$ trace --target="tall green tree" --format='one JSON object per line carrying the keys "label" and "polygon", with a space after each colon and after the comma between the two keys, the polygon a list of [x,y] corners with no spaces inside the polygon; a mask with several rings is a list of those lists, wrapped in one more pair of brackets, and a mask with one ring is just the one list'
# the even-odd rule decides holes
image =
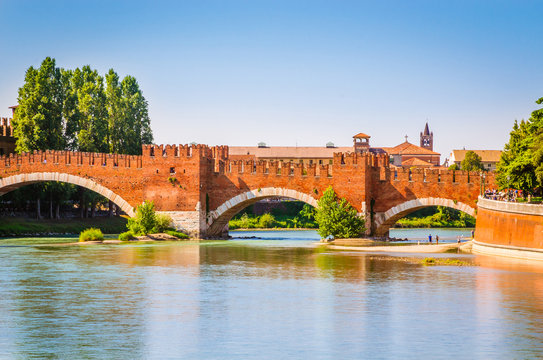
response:
{"label": "tall green tree", "polygon": [[142,144],[148,144],[152,143],[153,139],[148,112],[148,104],[135,78],[131,76],[127,76],[120,82],[117,74],[111,68],[106,77],[106,83],[107,107],[109,118],[109,144],[110,152],[132,154],[141,154],[141,148]]}
{"label": "tall green tree", "polygon": [[[523,190],[524,193],[532,193],[539,186],[543,185],[543,118],[543,109],[539,109],[532,112],[531,116],[527,121],[515,122],[511,132],[509,142],[506,144],[497,167],[497,175],[496,180],[501,189],[510,187]],[[536,104],[543,104],[543,98],[536,100]]]}
{"label": "tall green tree", "polygon": [[475,171],[484,170],[481,157],[476,153],[475,152],[470,150],[466,152],[464,160],[462,160],[461,165],[461,169],[465,171]]}
{"label": "tall green tree", "polygon": [[535,168],[533,164],[533,135],[531,131],[531,124],[523,119],[519,124],[516,120],[510,135],[510,140],[505,146],[499,162],[497,166],[497,171],[496,182],[501,189],[508,188],[513,188],[520,189],[528,193],[532,192],[537,183],[537,179],[535,175]]}
{"label": "tall green tree", "polygon": [[339,199],[330,185],[319,200],[315,215],[315,219],[319,227],[318,232],[323,239],[332,236],[335,238],[352,238],[361,236],[365,230],[365,220],[357,215],[357,211],[343,198]]}
{"label": "tall green tree", "polygon": [[[533,111],[531,117],[534,122],[540,124],[535,135],[533,150],[534,150],[533,164],[536,169],[535,170],[536,175],[539,185],[543,185],[543,108]],[[543,104],[543,97],[536,101],[537,104]]]}
{"label": "tall green tree", "polygon": [[14,133],[16,140],[16,152],[27,152],[33,150],[60,150],[65,148],[63,109],[64,97],[64,87],[62,81],[61,69],[57,68],[54,59],[47,57],[37,69],[31,67],[26,71],[24,85],[18,90],[18,102],[19,106],[16,110],[16,115],[13,121]]}
{"label": "tall green tree", "polygon": [[77,149],[81,151],[92,152],[108,152],[109,148],[108,143],[108,113],[106,107],[106,95],[104,89],[103,79],[96,70],[92,70],[89,66],[85,66],[81,69],[77,68],[72,74],[70,91],[76,98],[76,107],[74,123],[76,123],[77,135],[76,137]]}

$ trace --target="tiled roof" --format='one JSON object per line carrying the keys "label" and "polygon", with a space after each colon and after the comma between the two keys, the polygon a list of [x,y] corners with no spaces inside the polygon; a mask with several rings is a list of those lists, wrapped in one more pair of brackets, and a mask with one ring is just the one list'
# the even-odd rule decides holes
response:
{"label": "tiled roof", "polygon": [[418,158],[411,158],[405,161],[402,161],[402,166],[407,166],[426,167],[432,167],[435,165],[433,164],[425,161]]}
{"label": "tiled roof", "polygon": [[481,157],[481,161],[486,162],[499,162],[502,150],[453,150],[451,158],[454,155],[454,162],[460,162],[464,160],[465,156],[468,151],[472,151]]}
{"label": "tiled roof", "polygon": [[358,138],[367,139],[365,138],[369,139],[370,137],[369,135],[362,133],[358,133],[358,134],[353,136],[353,138]]}
{"label": "tiled roof", "polygon": [[339,152],[353,152],[353,147],[289,147],[259,147],[229,146],[229,154],[238,156],[241,155],[254,155],[258,158],[266,159],[280,158],[284,159],[289,158],[306,158],[310,159],[315,158],[333,158],[333,154]]}
{"label": "tiled roof", "polygon": [[403,155],[440,155],[439,153],[417,146],[406,141],[403,143],[391,148],[387,147],[382,148],[391,155],[398,155],[396,154]]}

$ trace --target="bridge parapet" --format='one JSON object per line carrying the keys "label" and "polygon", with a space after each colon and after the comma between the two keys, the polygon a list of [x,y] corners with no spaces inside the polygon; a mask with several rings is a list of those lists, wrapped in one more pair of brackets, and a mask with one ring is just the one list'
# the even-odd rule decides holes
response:
{"label": "bridge parapet", "polygon": [[157,158],[161,157],[166,158],[191,158],[196,157],[212,159],[227,159],[228,155],[228,146],[217,146],[209,147],[208,145],[200,144],[189,145],[185,144],[181,144],[177,145],[173,144],[160,145],[152,144],[144,144],[142,147],[142,156],[145,157]]}
{"label": "bridge parapet", "polygon": [[0,156],[0,167],[7,168],[20,165],[33,165],[37,164],[46,165],[101,165],[105,167],[115,167],[138,168],[142,168],[141,156],[134,155],[95,153],[66,151],[56,150],[46,150],[42,151],[24,152],[20,154],[12,154]]}
{"label": "bridge parapet", "polygon": [[215,165],[214,171],[216,175],[252,175],[259,176],[263,175],[288,176],[297,178],[301,177],[305,178],[310,177],[321,177],[319,176],[332,177],[331,171],[332,167],[327,164],[323,165],[312,164],[290,163],[262,160],[258,161],[250,160],[226,160],[222,161],[218,161]]}
{"label": "bridge parapet", "polygon": [[[385,168],[385,177],[381,176],[381,181],[425,183],[439,184],[437,183],[450,184],[474,184],[479,185],[481,182],[481,176],[480,172],[472,172],[457,170],[422,168]],[[487,182],[493,185],[494,173],[485,173],[485,178],[489,180]]]}

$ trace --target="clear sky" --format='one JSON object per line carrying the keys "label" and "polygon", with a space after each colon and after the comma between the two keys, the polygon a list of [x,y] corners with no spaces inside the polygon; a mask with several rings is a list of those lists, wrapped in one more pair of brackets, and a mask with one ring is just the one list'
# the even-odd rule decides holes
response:
{"label": "clear sky", "polygon": [[193,141],[210,144],[255,145],[262,140],[269,145],[323,146],[329,140],[338,145],[350,145],[354,134],[361,132],[370,134],[372,146],[394,146],[403,141],[406,134],[415,145],[427,119],[434,134],[435,150],[441,153],[443,161],[453,148],[502,149],[514,120],[525,118],[538,106],[533,101],[543,96],[543,1],[523,0],[410,1],[230,0],[164,1],[54,1],[0,0],[1,27],[0,34],[0,116],[10,115],[8,107],[16,103],[17,89],[22,85],[25,71],[31,65],[38,66],[46,56],[54,57],[60,67],[73,68],[89,64],[103,74],[112,67],[122,76],[129,74],[137,78],[148,102],[156,143],[189,143]]}

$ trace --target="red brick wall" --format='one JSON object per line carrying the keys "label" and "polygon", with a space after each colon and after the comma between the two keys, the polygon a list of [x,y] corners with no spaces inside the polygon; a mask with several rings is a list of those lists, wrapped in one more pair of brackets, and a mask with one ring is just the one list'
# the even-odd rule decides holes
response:
{"label": "red brick wall", "polygon": [[[478,208],[475,236],[476,241],[494,245],[501,245],[528,248],[543,249],[543,213],[541,210],[538,214],[534,212],[520,213],[490,209],[483,205]],[[505,208],[508,204],[502,202],[485,200],[501,205]],[[538,207],[543,208],[543,205],[533,205]],[[522,206],[521,204],[514,204]]]}

